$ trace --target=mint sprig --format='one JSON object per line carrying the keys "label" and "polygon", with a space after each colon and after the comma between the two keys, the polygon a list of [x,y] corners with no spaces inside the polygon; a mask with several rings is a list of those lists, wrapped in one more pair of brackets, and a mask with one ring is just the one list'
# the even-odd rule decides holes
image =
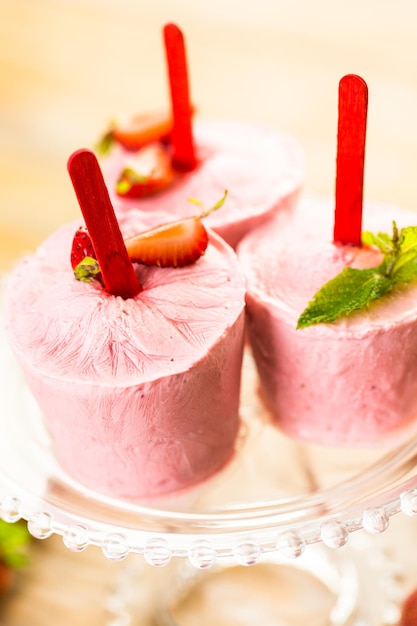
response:
{"label": "mint sprig", "polygon": [[372,302],[381,298],[388,293],[398,284],[406,284],[417,278],[417,227],[409,227],[398,230],[397,225],[393,221],[393,232],[392,236],[385,233],[374,234],[369,232],[364,232],[361,239],[365,245],[378,247],[384,256],[382,263],[374,268],[362,269],[346,268],[333,279],[327,282],[314,296],[300,316],[297,323],[297,330],[319,323],[327,323],[365,308]]}

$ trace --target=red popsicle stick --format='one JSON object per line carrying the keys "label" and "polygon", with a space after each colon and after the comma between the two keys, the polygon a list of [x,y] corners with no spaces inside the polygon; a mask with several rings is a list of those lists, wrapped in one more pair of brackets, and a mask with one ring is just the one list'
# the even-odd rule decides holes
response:
{"label": "red popsicle stick", "polygon": [[111,294],[127,299],[136,296],[141,289],[131,261],[130,261],[101,170],[94,153],[88,150],[82,149],[72,154],[68,161],[68,170],[98,261],[106,290]]}
{"label": "red popsicle stick", "polygon": [[166,24],[163,30],[171,99],[173,122],[173,127],[171,135],[171,142],[173,153],[173,166],[180,171],[189,171],[195,168],[196,160],[192,130],[192,107],[190,102],[188,74],[184,37],[180,29],[174,23]]}
{"label": "red popsicle stick", "polygon": [[353,74],[344,76],[339,82],[338,131],[336,169],[336,197],[334,231],[334,239],[335,243],[349,244],[357,246],[361,246],[363,192],[365,147],[368,99],[368,89],[364,80],[358,76]]}

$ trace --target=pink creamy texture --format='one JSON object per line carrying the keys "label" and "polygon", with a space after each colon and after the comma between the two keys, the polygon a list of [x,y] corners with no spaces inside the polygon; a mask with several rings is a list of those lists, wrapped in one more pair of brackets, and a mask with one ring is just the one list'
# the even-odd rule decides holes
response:
{"label": "pink creamy texture", "polygon": [[[366,309],[331,323],[296,330],[297,318],[318,289],[347,266],[362,268],[378,265],[381,259],[379,250],[333,245],[333,202],[305,201],[292,217],[283,215],[244,240],[238,248],[238,255],[248,282],[247,309],[249,338],[260,376],[260,391],[278,426],[295,438],[325,444],[374,444],[399,434],[417,415],[417,282],[400,287]],[[396,220],[399,227],[417,225],[417,213],[388,206],[366,205],[364,209],[364,230],[392,233],[392,219]]]}
{"label": "pink creamy texture", "polygon": [[234,252],[216,235],[210,233],[210,243],[205,256],[192,266],[179,269],[137,268],[143,290],[136,298],[127,300],[111,296],[97,285],[82,283],[74,279],[69,260],[72,238],[78,223],[63,227],[45,241],[36,254],[23,260],[10,277],[6,293],[5,316],[8,337],[25,374],[29,386],[40,406],[54,440],[57,458],[68,474],[86,486],[112,496],[129,499],[142,499],[173,493],[201,482],[225,465],[233,455],[240,424],[238,412],[244,321],[244,284]]}
{"label": "pink creamy texture", "polygon": [[208,208],[215,204],[228,189],[228,198],[223,207],[206,218],[206,224],[220,235],[234,248],[242,236],[260,225],[268,215],[280,208],[290,208],[294,205],[304,177],[304,160],[302,152],[295,140],[287,135],[239,121],[198,121],[193,126],[196,150],[199,164],[194,171],[180,176],[168,189],[154,196],[144,199],[123,199],[115,194],[116,183],[123,168],[129,165],[134,154],[120,147],[115,147],[108,157],[102,159],[102,167],[116,213],[119,214],[133,207],[147,213],[156,212],[154,226],[166,220],[166,214],[171,219],[199,214],[199,207],[187,201],[191,197],[197,198]]}

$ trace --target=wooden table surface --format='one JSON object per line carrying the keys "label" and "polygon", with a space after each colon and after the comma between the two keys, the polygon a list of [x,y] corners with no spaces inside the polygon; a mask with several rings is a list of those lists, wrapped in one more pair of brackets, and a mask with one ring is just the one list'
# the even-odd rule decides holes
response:
{"label": "wooden table surface", "polygon": [[[161,32],[162,24],[173,20],[181,26],[187,39],[192,96],[201,117],[224,117],[258,121],[294,134],[305,148],[307,163],[306,192],[334,193],[338,81],[345,73],[359,73],[369,85],[369,110],[364,198],[400,204],[417,210],[417,6],[413,0],[351,0],[347,2],[295,0],[212,0],[208,2],[187,0],[0,0],[0,270],[8,270],[24,252],[33,250],[44,237],[63,222],[80,215],[66,170],[66,160],[73,150],[93,144],[113,116],[169,107]],[[35,557],[30,568],[22,575],[16,592],[2,607],[0,623],[9,626],[38,626],[103,623],[100,598],[116,571],[94,548],[81,555],[71,555],[56,537],[34,548]],[[394,531],[388,531],[394,543],[398,538]]]}

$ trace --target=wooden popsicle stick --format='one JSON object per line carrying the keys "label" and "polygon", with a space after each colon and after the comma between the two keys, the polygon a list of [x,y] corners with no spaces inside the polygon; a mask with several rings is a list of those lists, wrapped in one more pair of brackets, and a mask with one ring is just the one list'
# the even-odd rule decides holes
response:
{"label": "wooden popsicle stick", "polygon": [[188,72],[184,37],[181,31],[175,24],[170,23],[164,26],[163,32],[170,89],[173,123],[173,127],[171,135],[171,144],[173,152],[173,164],[176,169],[182,171],[189,171],[195,168],[197,164],[192,131],[192,106],[190,102]]}
{"label": "wooden popsicle stick", "polygon": [[106,291],[115,296],[120,296],[125,299],[133,297],[138,294],[141,288],[132,263],[129,258],[123,239],[96,156],[90,150],[82,149],[72,154],[68,161],[68,171],[96,254]]}
{"label": "wooden popsicle stick", "polygon": [[364,169],[366,131],[368,100],[368,89],[364,80],[357,75],[351,74],[343,77],[339,84],[338,123],[336,170],[335,212],[334,229],[334,242],[361,246]]}

